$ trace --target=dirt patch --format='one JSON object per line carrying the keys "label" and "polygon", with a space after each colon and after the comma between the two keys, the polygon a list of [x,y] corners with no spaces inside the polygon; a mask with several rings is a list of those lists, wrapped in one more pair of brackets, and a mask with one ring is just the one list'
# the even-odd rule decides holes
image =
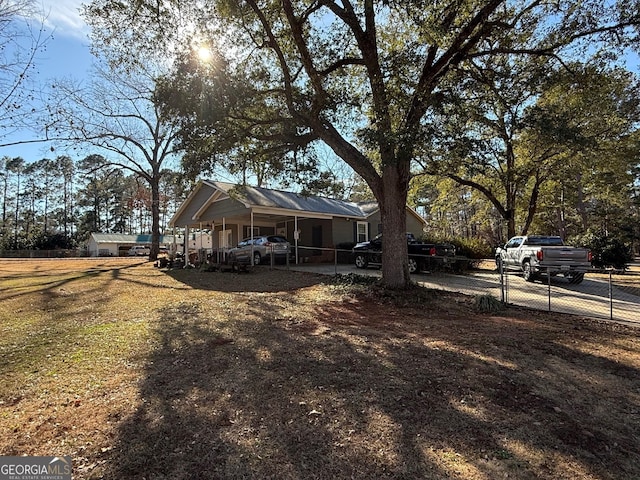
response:
{"label": "dirt patch", "polygon": [[0,267],[0,415],[1,455],[71,455],[76,479],[213,478],[499,479],[640,479],[640,342],[637,329],[568,316],[511,309],[491,315],[477,313],[472,298],[439,291],[414,290],[410,295],[385,292],[374,284],[362,285],[305,273],[257,268],[249,273],[202,272],[195,270],[160,270],[147,263],[125,259],[120,261],[5,262]]}

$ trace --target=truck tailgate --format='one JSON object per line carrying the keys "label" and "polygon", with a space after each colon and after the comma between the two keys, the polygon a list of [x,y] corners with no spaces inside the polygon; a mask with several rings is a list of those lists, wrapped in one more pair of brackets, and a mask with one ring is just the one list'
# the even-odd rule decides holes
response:
{"label": "truck tailgate", "polygon": [[590,266],[589,251],[583,248],[567,247],[543,247],[542,249],[543,257],[540,262],[540,266],[551,265],[578,265],[586,267]]}

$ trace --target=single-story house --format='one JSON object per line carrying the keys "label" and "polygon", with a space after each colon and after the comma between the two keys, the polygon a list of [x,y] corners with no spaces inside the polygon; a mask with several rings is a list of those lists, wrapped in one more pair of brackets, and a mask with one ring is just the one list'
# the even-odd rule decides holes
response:
{"label": "single-story house", "polygon": [[[256,187],[242,186],[221,182],[202,180],[195,187],[169,222],[169,227],[185,228],[185,237],[189,237],[190,229],[212,232],[212,251],[220,253],[234,246],[244,238],[260,235],[282,235],[295,247],[296,257],[323,257],[323,249],[332,249],[370,239],[381,232],[381,214],[376,202],[359,203]],[[420,236],[426,224],[425,220],[412,209],[407,207],[407,231]],[[326,258],[334,258],[331,252]]]}
{"label": "single-story house", "polygon": [[[90,256],[94,257],[99,256],[127,256],[129,249],[135,245],[151,245],[151,234],[134,235],[122,234],[98,233],[92,233],[89,239],[87,248]],[[183,250],[183,238],[179,236],[168,235],[164,235],[160,237],[159,245],[171,248],[175,241],[178,251]]]}

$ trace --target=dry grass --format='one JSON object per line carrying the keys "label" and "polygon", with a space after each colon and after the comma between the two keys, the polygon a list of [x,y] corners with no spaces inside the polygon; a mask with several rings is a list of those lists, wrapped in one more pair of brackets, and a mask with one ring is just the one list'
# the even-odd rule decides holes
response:
{"label": "dry grass", "polygon": [[187,270],[161,271],[150,264],[127,260],[3,262],[0,266],[0,440],[0,455],[71,455],[74,461],[74,478],[141,479],[245,478],[310,479],[629,479],[640,478],[640,342],[637,329],[566,316],[510,309],[493,315],[476,313],[473,298],[416,289],[408,295],[388,294],[377,287],[330,283],[328,277],[260,268],[243,274]]}

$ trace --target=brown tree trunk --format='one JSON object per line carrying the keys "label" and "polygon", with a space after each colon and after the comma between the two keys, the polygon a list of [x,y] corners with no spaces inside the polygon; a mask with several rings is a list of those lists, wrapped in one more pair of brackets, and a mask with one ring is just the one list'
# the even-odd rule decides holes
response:
{"label": "brown tree trunk", "polygon": [[402,174],[402,168],[395,165],[384,169],[382,181],[383,189],[383,198],[378,198],[381,213],[383,234],[382,273],[383,281],[386,287],[398,289],[406,288],[410,283],[410,276],[408,266],[408,253],[406,235],[406,208],[408,181]]}
{"label": "brown tree trunk", "polygon": [[160,176],[161,175],[157,174],[153,176],[150,186],[151,188],[151,202],[152,224],[152,231],[150,253],[149,259],[152,261],[156,260],[159,252],[160,222],[160,194],[159,192]]}

